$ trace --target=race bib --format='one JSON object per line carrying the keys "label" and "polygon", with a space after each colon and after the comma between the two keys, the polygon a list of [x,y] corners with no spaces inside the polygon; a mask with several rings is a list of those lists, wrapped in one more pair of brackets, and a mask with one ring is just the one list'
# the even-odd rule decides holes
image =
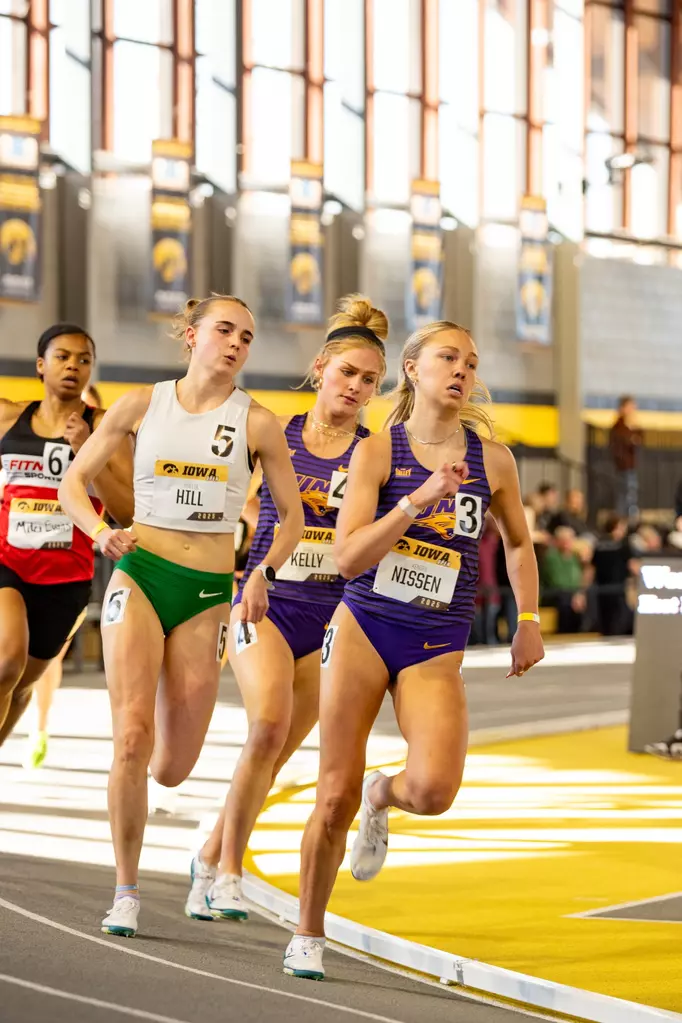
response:
{"label": "race bib", "polygon": [[10,505],[7,540],[10,546],[22,549],[71,549],[73,538],[73,523],[65,514],[58,500],[46,500],[27,498],[12,498]]}
{"label": "race bib", "polygon": [[226,465],[209,465],[159,459],[155,463],[152,508],[154,516],[171,520],[204,521],[223,521],[229,469]]}
{"label": "race bib", "polygon": [[348,476],[347,472],[336,470],[332,474],[327,500],[327,506],[334,508],[340,509],[344,495]]}
{"label": "race bib", "polygon": [[305,527],[301,540],[294,551],[277,573],[277,580],[302,582],[309,581],[329,583],[336,581],[339,575],[332,551],[335,538],[335,530],[324,527]]}
{"label": "race bib", "polygon": [[447,610],[453,598],[461,563],[461,556],[458,552],[403,536],[380,562],[376,572],[373,589],[377,594],[420,607],[443,611]]}

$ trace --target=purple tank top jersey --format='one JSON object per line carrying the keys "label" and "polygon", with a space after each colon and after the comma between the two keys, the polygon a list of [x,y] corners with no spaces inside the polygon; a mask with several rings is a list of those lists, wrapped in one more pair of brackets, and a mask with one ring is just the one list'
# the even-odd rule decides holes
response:
{"label": "purple tank top jersey", "polygon": [[[305,523],[304,534],[295,551],[277,573],[274,594],[279,598],[336,606],[343,594],[345,580],[339,575],[332,556],[337,516],[342,501],[350,458],[358,440],[370,435],[366,427],[358,426],[350,445],[341,457],[330,459],[318,457],[307,450],[302,435],[306,414],[292,417],[285,431],[303,505]],[[277,512],[265,478],[262,487],[258,523],[240,590],[255,566],[263,561],[271,545],[278,521]]]}
{"label": "purple tank top jersey", "polygon": [[[477,433],[465,426],[469,474],[455,498],[446,498],[423,510],[379,564],[346,583],[345,596],[351,605],[356,605],[378,618],[415,625],[416,620],[426,628],[443,626],[449,623],[470,624],[473,619],[478,570],[478,550],[485,514],[490,504],[491,494],[484,466],[482,443]],[[384,516],[405,496],[413,492],[433,474],[419,462],[412,452],[404,424],[391,426],[392,453],[390,477],[380,492],[376,518]]]}

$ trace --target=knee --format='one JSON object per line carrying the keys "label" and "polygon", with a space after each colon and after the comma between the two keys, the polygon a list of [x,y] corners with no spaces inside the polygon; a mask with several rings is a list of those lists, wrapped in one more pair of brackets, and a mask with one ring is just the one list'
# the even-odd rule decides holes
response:
{"label": "knee", "polygon": [[10,653],[0,658],[0,696],[12,693],[19,683],[25,670],[26,662],[26,658],[17,653],[15,654]]}
{"label": "knee", "polygon": [[330,835],[347,834],[359,807],[361,796],[361,786],[345,790],[337,789],[324,792],[318,797],[318,807],[325,830]]}
{"label": "knee", "polygon": [[256,720],[250,724],[246,746],[250,755],[260,761],[276,761],[286,741],[288,733],[288,722],[283,725],[281,722],[262,720]]}
{"label": "knee", "polygon": [[152,760],[150,767],[153,779],[161,786],[167,788],[175,788],[181,784],[187,776],[187,772],[182,770],[171,762],[166,762],[158,764]]}
{"label": "knee", "polygon": [[409,801],[415,814],[426,816],[436,816],[446,812],[452,804],[459,789],[459,783],[432,779],[417,780],[408,781],[407,785]]}
{"label": "knee", "polygon": [[142,766],[146,769],[153,751],[154,737],[154,725],[142,722],[131,722],[123,725],[115,736],[114,749],[114,759],[121,766],[129,767]]}

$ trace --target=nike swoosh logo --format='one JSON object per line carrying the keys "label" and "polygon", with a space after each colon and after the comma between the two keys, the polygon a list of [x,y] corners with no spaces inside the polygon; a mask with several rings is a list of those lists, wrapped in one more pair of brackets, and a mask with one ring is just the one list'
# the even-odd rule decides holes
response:
{"label": "nike swoosh logo", "polygon": [[461,486],[469,484],[471,484],[482,481],[480,478],[470,478],[472,479],[467,479],[463,481],[462,480]]}
{"label": "nike swoosh logo", "polygon": [[202,590],[199,595],[200,598],[208,598],[218,596],[223,596],[222,591],[215,593],[205,593],[202,588]]}
{"label": "nike swoosh logo", "polygon": [[451,643],[434,644],[430,644],[426,641],[424,644],[424,649],[429,650],[447,647],[451,645]]}

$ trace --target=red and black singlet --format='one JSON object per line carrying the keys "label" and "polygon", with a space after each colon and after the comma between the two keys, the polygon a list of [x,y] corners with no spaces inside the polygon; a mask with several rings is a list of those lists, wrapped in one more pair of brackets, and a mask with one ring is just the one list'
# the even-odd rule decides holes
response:
{"label": "red and black singlet", "polygon": [[[35,401],[28,405],[0,442],[0,462],[5,475],[5,486],[0,512],[0,561],[27,583],[49,585],[90,580],[94,572],[93,541],[72,523],[59,504],[58,487],[74,455],[70,445],[64,438],[45,438],[37,435],[32,428],[32,419],[41,402]],[[82,416],[92,432],[94,409],[87,407]],[[94,508],[100,513],[103,505],[97,498],[91,497]]]}

